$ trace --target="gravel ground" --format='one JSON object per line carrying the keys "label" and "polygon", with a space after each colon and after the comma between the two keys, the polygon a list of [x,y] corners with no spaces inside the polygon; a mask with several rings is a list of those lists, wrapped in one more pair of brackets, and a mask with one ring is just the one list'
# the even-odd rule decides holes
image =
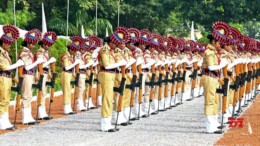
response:
{"label": "gravel ground", "polygon": [[155,116],[151,116],[148,118],[133,122],[133,125],[125,127],[120,126],[120,132],[110,133],[100,132],[100,109],[90,111],[49,121],[36,126],[32,126],[26,129],[19,130],[15,132],[7,133],[0,136],[0,144],[5,146],[10,145],[16,146],[23,145],[29,146],[30,145],[78,145],[132,145],[192,145],[196,146],[203,145],[212,145],[223,135],[209,134],[205,134],[203,108],[204,98],[200,97],[188,102],[184,100],[184,104],[173,109],[162,112]]}

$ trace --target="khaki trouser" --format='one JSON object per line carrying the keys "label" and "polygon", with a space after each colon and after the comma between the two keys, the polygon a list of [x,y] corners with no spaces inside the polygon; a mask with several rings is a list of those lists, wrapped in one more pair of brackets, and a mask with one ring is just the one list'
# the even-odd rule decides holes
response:
{"label": "khaki trouser", "polygon": [[[131,94],[131,90],[129,88],[125,88],[123,98],[123,104],[122,109],[125,107],[129,107],[130,103]],[[132,78],[133,77],[132,73],[127,73],[126,76],[129,76],[126,78],[126,85],[131,85],[131,80],[128,78],[129,77]]]}
{"label": "khaki trouser", "polygon": [[192,81],[190,77],[189,77],[192,73],[192,71],[190,70],[186,70],[185,83],[185,91],[184,92],[188,91],[188,93],[191,89],[191,83]]}
{"label": "khaki trouser", "polygon": [[86,78],[86,74],[80,74],[79,78],[79,82],[78,86],[79,90],[78,95],[77,95],[79,100],[83,100],[83,95],[85,90],[86,99],[88,97],[87,94],[88,96],[88,91],[89,91],[87,87],[86,89],[86,82],[85,84]]}
{"label": "khaki trouser", "polygon": [[64,105],[69,104],[71,104],[71,88],[72,90],[71,86],[71,82],[70,84],[72,78],[72,74],[67,72],[64,72],[63,70],[61,77],[61,82],[63,94],[64,100]]}
{"label": "khaki trouser", "polygon": [[10,78],[4,77],[0,77],[0,115],[2,115],[7,112],[8,112],[9,107],[9,103],[11,95],[11,93],[12,79]]}
{"label": "khaki trouser", "polygon": [[[146,84],[144,83],[149,81],[149,80],[147,76],[148,73],[146,72],[141,73],[143,74],[142,81],[142,86],[141,84],[142,88],[142,95],[143,93],[142,97],[144,94],[144,98],[142,98],[142,102],[149,102],[149,93],[150,89],[149,86],[144,85]],[[135,103],[139,103],[139,88],[137,88],[136,96],[135,101]],[[137,74],[139,74],[138,72]]]}
{"label": "khaki trouser", "polygon": [[32,85],[34,82],[34,76],[32,75],[24,74],[24,77],[22,85],[22,104],[23,108],[31,108],[32,96]]}
{"label": "khaki trouser", "polygon": [[112,115],[113,105],[113,91],[115,78],[115,74],[107,72],[100,72],[98,76],[98,81],[100,82],[102,91],[103,98],[102,99],[101,116],[103,118],[107,118]]}
{"label": "khaki trouser", "polygon": [[204,107],[204,114],[207,116],[214,115],[218,114],[219,96],[216,92],[216,90],[219,86],[218,78],[215,78],[203,75],[201,79],[202,85],[204,89],[204,94],[205,100]]}
{"label": "khaki trouser", "polygon": [[[154,95],[155,93],[154,99],[158,99],[159,101],[159,86],[155,86],[155,88],[154,93],[155,91]],[[161,90],[162,91],[160,96],[162,100],[164,97],[164,91],[165,87],[164,83],[162,83]],[[156,71],[156,76],[160,77],[159,76],[159,71]],[[158,82],[159,79],[155,79],[155,82]],[[164,78],[165,77],[162,77],[162,81]]]}
{"label": "khaki trouser", "polygon": [[44,107],[45,107],[45,103],[46,99],[45,101],[47,93],[47,88],[46,83],[48,80],[48,74],[42,74],[44,75],[43,80],[42,89],[42,93],[41,106]]}
{"label": "khaki trouser", "polygon": [[[114,111],[117,111],[118,103],[120,94],[118,92],[114,92]],[[115,75],[117,76],[115,77],[116,79],[114,85],[114,87],[119,87],[121,83],[122,79],[122,74],[120,73]],[[121,107],[121,112],[123,110],[124,106],[124,99],[125,101],[124,97],[125,99],[126,97],[125,93],[126,94],[125,90],[126,92],[125,88],[126,90],[125,86],[124,86],[123,99]],[[128,80],[126,77],[126,81]],[[128,83],[124,84],[126,85]],[[121,82],[118,82],[119,81]]]}

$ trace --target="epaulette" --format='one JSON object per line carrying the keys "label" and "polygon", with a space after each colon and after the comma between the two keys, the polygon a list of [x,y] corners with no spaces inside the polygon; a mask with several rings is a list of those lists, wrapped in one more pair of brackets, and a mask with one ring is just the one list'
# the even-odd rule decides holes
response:
{"label": "epaulette", "polygon": [[115,51],[115,53],[118,53],[122,51],[118,48],[116,48]]}
{"label": "epaulette", "polygon": [[61,60],[62,60],[66,59],[64,58],[67,57],[67,54],[66,53],[62,55]]}

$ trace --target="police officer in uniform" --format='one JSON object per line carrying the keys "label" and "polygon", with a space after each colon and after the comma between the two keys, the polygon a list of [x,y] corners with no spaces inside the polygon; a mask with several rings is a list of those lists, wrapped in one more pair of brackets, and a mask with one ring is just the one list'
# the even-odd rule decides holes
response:
{"label": "police officer in uniform", "polygon": [[35,81],[34,78],[36,71],[37,65],[43,63],[45,59],[41,58],[37,58],[37,61],[34,57],[32,53],[33,49],[34,49],[36,44],[40,38],[41,36],[40,30],[34,29],[32,30],[31,30],[25,34],[25,38],[23,42],[22,43],[23,48],[20,53],[19,55],[19,59],[23,60],[23,61],[25,65],[23,72],[24,77],[23,81],[22,90],[22,95],[23,101],[22,99],[23,114],[22,123],[25,124],[32,125],[36,124],[36,122],[32,116],[31,105],[32,99],[33,95],[32,97],[33,90],[32,89],[32,85],[34,82]]}
{"label": "police officer in uniform", "polygon": [[44,119],[45,120],[49,120],[53,118],[49,116],[48,116],[46,112],[45,102],[47,93],[46,82],[48,81],[50,70],[50,64],[56,62],[56,59],[53,57],[49,58],[49,53],[48,51],[50,47],[54,44],[57,39],[57,34],[56,36],[55,32],[46,32],[43,37],[41,41],[39,41],[40,48],[37,50],[35,58],[36,57],[37,59],[41,58],[44,60],[43,69],[44,76],[43,79],[42,84],[42,97],[43,97],[41,101],[41,105],[38,109],[39,117],[40,120]]}
{"label": "police officer in uniform", "polygon": [[24,65],[23,61],[19,60],[14,64],[12,64],[11,60],[8,53],[10,50],[11,45],[15,40],[19,38],[19,32],[17,28],[9,24],[3,26],[3,34],[0,39],[0,129],[3,130],[13,130],[14,126],[10,123],[9,118],[9,103],[11,95],[12,78],[11,71],[19,67]]}
{"label": "police officer in uniform", "polygon": [[82,38],[78,36],[72,36],[70,39],[72,40],[71,45],[70,43],[67,47],[68,49],[65,54],[62,55],[61,60],[61,65],[63,68],[62,74],[61,77],[62,80],[61,81],[63,94],[64,102],[64,114],[74,114],[74,113],[71,107],[71,83],[72,75],[74,67],[80,63],[80,61],[79,59],[75,59],[74,61],[74,56],[76,56],[76,51],[78,51],[82,42]]}
{"label": "police officer in uniform", "polygon": [[98,60],[100,64],[100,71],[98,75],[98,81],[100,82],[103,96],[102,98],[101,117],[101,131],[106,132],[115,132],[116,130],[111,124],[112,115],[113,107],[113,90],[114,86],[116,69],[121,66],[125,65],[128,63],[124,60],[122,60],[117,63],[115,61],[114,50],[115,52],[116,47],[115,43],[119,43],[124,37],[123,34],[115,32],[111,36],[104,39],[104,40],[107,44],[100,50],[100,52],[98,56]]}

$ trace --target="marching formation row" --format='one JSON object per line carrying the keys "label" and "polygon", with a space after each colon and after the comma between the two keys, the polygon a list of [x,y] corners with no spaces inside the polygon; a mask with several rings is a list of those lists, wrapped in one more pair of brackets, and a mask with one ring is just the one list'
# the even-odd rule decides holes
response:
{"label": "marching formation row", "polygon": [[[183,98],[187,97],[192,101],[196,95],[200,96],[204,93],[205,102],[204,107],[206,132],[211,133],[221,133],[228,118],[238,116],[242,111],[241,107],[248,104],[256,95],[256,91],[260,81],[259,75],[260,63],[259,55],[260,49],[260,42],[241,33],[236,29],[223,22],[214,22],[213,31],[208,37],[210,44],[204,44],[180,38],[168,37],[163,37],[157,34],[153,34],[146,29],[142,30],[131,28],[117,27],[113,34],[103,40],[94,35],[87,38],[76,36],[70,38],[72,42],[67,47],[67,52],[59,58],[62,66],[61,81],[64,103],[64,114],[74,114],[77,110],[84,111],[101,106],[101,130],[108,132],[118,131],[117,125],[128,126],[131,121],[157,114],[182,104]],[[22,123],[32,125],[39,123],[38,120],[48,120],[53,118],[46,113],[45,101],[47,86],[51,86],[50,103],[53,102],[55,79],[57,75],[55,68],[56,59],[49,56],[48,50],[55,42],[58,36],[53,32],[48,32],[42,35],[38,28],[28,31],[22,44],[23,48],[19,54],[18,61],[13,65],[9,56],[10,45],[20,36],[17,28],[8,24],[3,27],[4,33],[0,40],[0,129],[13,130],[17,121],[15,116],[14,126],[10,123],[8,114],[11,91],[17,92],[16,103],[16,115],[20,108],[20,99],[22,99]],[[38,89],[37,108],[37,115],[35,120],[32,116],[31,105],[33,88]],[[20,79],[16,81],[17,86],[12,88],[12,72],[16,68]],[[97,99],[97,105],[92,104],[92,90],[94,83],[97,83],[96,95]],[[221,105],[222,122],[218,123],[219,104]],[[32,51],[37,43],[41,46],[34,55]],[[72,86],[75,90],[72,95]]]}

